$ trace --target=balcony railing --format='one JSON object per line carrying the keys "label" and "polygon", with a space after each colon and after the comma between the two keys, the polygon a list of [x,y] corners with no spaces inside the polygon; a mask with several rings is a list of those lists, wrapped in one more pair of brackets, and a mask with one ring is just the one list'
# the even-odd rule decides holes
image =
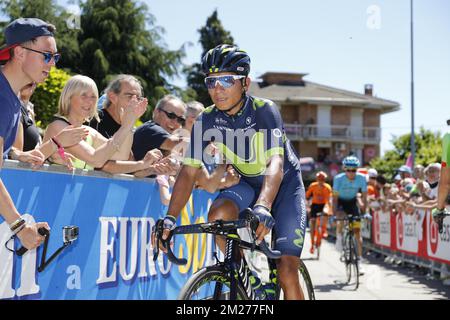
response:
{"label": "balcony railing", "polygon": [[290,140],[295,141],[313,140],[314,141],[338,141],[353,142],[377,144],[380,143],[380,128],[376,127],[362,127],[358,128],[342,125],[328,125],[330,126],[314,125],[285,124],[285,130],[287,135]]}

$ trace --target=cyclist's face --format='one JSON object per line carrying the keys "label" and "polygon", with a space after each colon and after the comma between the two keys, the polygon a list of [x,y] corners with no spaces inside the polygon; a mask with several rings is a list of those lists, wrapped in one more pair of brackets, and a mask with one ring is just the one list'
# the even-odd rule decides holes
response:
{"label": "cyclist's face", "polygon": [[347,177],[350,180],[354,180],[356,175],[356,169],[344,169]]}
{"label": "cyclist's face", "polygon": [[[242,80],[235,80],[233,85],[229,88],[225,88],[221,85],[219,81],[216,82],[216,86],[212,89],[208,89],[208,92],[212,100],[216,107],[220,110],[226,110],[238,102],[241,98],[244,91],[246,91],[250,84],[250,80],[247,76],[246,81],[245,89],[242,85]],[[209,76],[235,75],[235,73],[227,72],[222,72],[218,73],[209,74]]]}

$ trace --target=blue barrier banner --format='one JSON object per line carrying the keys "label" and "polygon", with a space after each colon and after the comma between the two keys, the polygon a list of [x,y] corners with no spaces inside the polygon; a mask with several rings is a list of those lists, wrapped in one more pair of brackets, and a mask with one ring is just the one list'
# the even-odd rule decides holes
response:
{"label": "blue barrier banner", "polygon": [[[12,235],[6,222],[0,217],[0,299],[23,299],[82,300],[119,299],[127,300],[142,299],[176,299],[181,288],[192,273],[216,261],[213,257],[214,245],[212,236],[203,234],[176,236],[174,249],[175,255],[189,259],[186,266],[177,266],[170,263],[161,252],[157,261],[153,261],[153,252],[151,244],[151,229],[155,221],[165,215],[165,208],[161,203],[157,182],[149,179],[115,178],[13,169],[3,169],[0,173],[1,178],[19,211],[28,222],[47,221],[51,228],[47,258],[63,244],[62,227],[69,225],[79,226],[79,238],[69,246],[41,273],[37,272],[43,247],[29,251],[20,257],[5,248],[5,244]],[[195,189],[188,203],[177,221],[177,225],[203,222],[207,220],[207,212],[216,195]],[[21,244],[16,240],[9,242],[8,247],[14,246],[17,251]]]}

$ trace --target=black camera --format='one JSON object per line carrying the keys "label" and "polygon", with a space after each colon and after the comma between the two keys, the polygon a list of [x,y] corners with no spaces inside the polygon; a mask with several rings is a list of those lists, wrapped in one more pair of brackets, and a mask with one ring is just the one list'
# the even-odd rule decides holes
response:
{"label": "black camera", "polygon": [[66,243],[70,243],[74,241],[78,238],[79,232],[79,228],[76,226],[67,226],[63,227],[63,242]]}

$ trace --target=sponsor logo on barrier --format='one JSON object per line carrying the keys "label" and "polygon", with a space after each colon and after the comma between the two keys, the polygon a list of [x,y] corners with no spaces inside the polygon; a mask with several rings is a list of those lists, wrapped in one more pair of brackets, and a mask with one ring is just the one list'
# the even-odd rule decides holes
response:
{"label": "sponsor logo on barrier", "polygon": [[439,234],[437,222],[436,224],[433,219],[429,219],[430,221],[428,225],[429,225],[429,238],[430,248],[433,254],[436,254],[437,249],[439,241]]}
{"label": "sponsor logo on barrier", "polygon": [[[10,231],[9,226],[6,222],[0,223],[0,299],[6,299],[13,298],[16,296],[20,297],[39,293],[40,289],[36,281],[36,250],[31,250],[25,253],[20,260],[13,252],[6,249],[4,244],[12,235]],[[21,215],[26,221],[28,223],[35,223],[33,217],[27,214]],[[15,282],[15,274],[20,273],[20,283]],[[13,241],[9,241],[9,246],[13,246]]]}
{"label": "sponsor logo on barrier", "polygon": [[403,216],[400,212],[397,216],[397,230],[398,240],[401,248],[403,245],[403,237],[404,233]]}

